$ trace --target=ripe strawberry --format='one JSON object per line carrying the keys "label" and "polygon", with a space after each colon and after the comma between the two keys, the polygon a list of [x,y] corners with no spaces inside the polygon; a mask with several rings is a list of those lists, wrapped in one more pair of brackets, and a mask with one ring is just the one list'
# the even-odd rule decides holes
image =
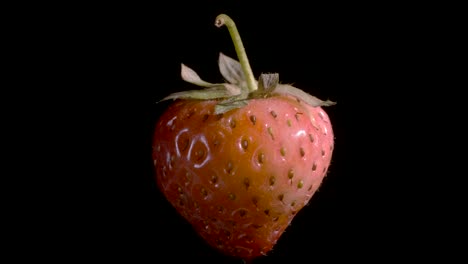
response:
{"label": "ripe strawberry", "polygon": [[[165,98],[176,100],[161,116],[155,128],[153,146],[153,156],[158,186],[168,200],[184,218],[188,220],[200,236],[210,245],[228,255],[251,259],[269,253],[298,211],[306,205],[320,185],[330,165],[334,141],[331,123],[326,113],[321,107],[334,104],[329,101],[322,101],[291,86],[278,83],[278,74],[262,74],[258,82],[254,81],[241,42],[235,42],[241,63],[220,53],[219,65],[222,75],[230,83],[212,84],[201,80],[193,70],[182,64],[182,78],[191,83],[206,87],[205,89],[175,93]],[[218,26],[226,23],[232,35],[237,34],[234,23],[225,14],[217,17]]]}

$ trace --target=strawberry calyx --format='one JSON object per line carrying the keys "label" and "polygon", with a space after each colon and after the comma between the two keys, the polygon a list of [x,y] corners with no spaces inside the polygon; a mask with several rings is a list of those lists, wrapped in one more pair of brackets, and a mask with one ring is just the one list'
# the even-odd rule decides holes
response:
{"label": "strawberry calyx", "polygon": [[295,97],[303,101],[313,107],[334,105],[336,103],[328,100],[324,101],[293,86],[279,83],[279,74],[275,73],[261,74],[258,81],[255,80],[243,45],[239,34],[233,20],[223,13],[215,19],[215,25],[219,27],[226,25],[229,31],[235,47],[236,52],[240,62],[221,53],[220,52],[218,63],[221,74],[227,83],[212,83],[202,80],[194,70],[181,63],[181,76],[184,81],[202,87],[204,89],[184,91],[173,93],[160,100],[163,101],[172,99],[219,100],[215,108],[215,114],[221,114],[233,109],[240,108],[248,104],[249,100],[261,98],[265,98],[277,95],[287,95]]}

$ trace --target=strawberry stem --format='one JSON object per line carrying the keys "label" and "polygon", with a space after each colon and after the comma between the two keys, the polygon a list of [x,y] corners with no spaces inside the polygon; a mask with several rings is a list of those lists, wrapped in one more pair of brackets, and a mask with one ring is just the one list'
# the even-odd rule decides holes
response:
{"label": "strawberry stem", "polygon": [[244,74],[246,78],[247,85],[249,92],[257,91],[257,85],[250,65],[239,33],[235,24],[233,20],[228,16],[224,14],[221,14],[216,17],[215,24],[218,28],[224,25],[227,27],[234,45],[240,63]]}

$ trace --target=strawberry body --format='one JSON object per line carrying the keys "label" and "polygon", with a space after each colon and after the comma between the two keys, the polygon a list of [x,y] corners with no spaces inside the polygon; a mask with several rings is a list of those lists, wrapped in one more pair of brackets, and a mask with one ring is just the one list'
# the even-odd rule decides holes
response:
{"label": "strawberry body", "polygon": [[334,144],[333,130],[327,114],[320,106],[313,107],[292,96],[279,95],[270,97],[249,100],[247,105],[221,114],[215,114],[215,106],[219,100],[175,100],[160,118],[155,129],[152,152],[158,186],[168,200],[185,219],[190,222],[198,234],[213,247],[228,255],[249,259],[266,254],[270,251],[294,217],[309,201],[320,185],[330,165]]}

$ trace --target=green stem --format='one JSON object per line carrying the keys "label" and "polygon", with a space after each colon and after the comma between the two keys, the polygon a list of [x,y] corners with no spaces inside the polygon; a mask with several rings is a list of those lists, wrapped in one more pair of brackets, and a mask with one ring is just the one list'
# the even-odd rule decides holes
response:
{"label": "green stem", "polygon": [[248,90],[251,92],[257,90],[257,85],[250,65],[243,44],[236,26],[233,20],[228,16],[224,14],[221,14],[216,17],[215,24],[218,28],[224,25],[227,27],[230,34],[232,40],[243,71],[246,78]]}

